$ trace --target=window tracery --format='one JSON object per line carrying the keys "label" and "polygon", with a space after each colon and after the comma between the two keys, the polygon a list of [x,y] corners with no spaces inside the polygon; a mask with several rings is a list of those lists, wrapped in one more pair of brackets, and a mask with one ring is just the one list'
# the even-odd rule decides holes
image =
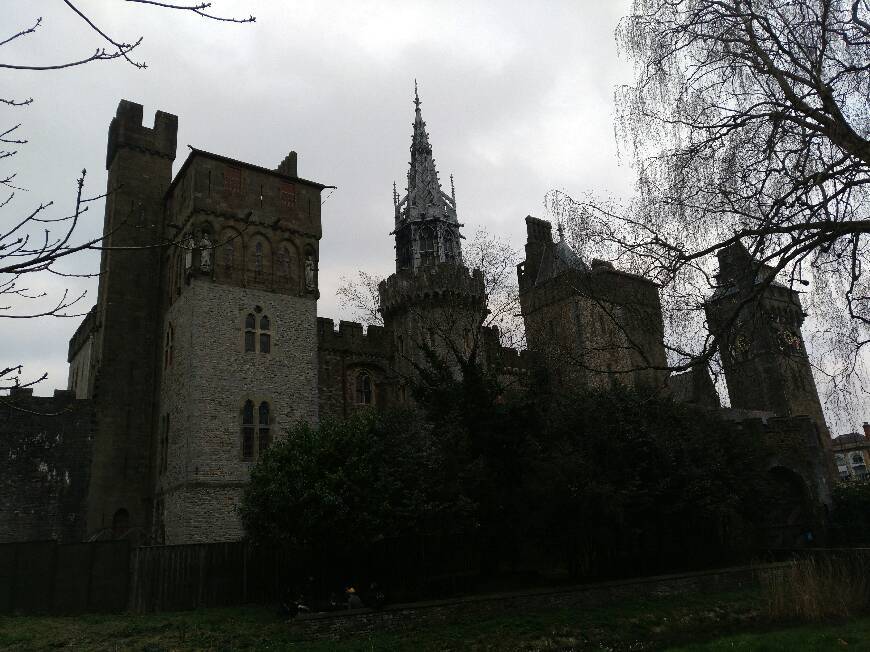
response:
{"label": "window tracery", "polygon": [[258,307],[254,311],[247,314],[244,321],[244,352],[249,353],[271,353],[272,329],[272,320],[265,314],[260,315],[254,314],[260,312],[262,308]]}

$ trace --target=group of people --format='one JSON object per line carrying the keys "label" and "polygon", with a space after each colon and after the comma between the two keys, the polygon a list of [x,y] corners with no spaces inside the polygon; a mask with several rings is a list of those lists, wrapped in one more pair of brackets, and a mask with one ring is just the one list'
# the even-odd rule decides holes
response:
{"label": "group of people", "polygon": [[377,609],[382,608],[387,600],[383,591],[375,581],[371,582],[368,590],[361,593],[352,585],[347,586],[344,591],[344,598],[340,598],[338,593],[332,592],[326,602],[319,602],[312,599],[313,589],[313,578],[309,578],[307,590],[297,592],[287,591],[281,603],[281,611],[284,618],[291,619],[301,614],[331,612],[366,608]]}

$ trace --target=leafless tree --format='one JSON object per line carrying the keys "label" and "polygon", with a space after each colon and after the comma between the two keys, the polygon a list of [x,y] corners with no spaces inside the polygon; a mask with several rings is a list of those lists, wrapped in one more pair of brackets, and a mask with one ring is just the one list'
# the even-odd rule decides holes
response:
{"label": "leafless tree", "polygon": [[635,64],[635,82],[616,91],[618,141],[638,172],[635,198],[622,202],[591,195],[573,197],[555,191],[548,198],[552,210],[567,222],[574,240],[590,254],[613,261],[623,268],[649,277],[661,284],[670,368],[679,369],[716,360],[720,339],[706,334],[702,304],[716,289],[716,253],[741,241],[757,259],[774,271],[755,287],[756,297],[775,279],[805,293],[804,302],[816,318],[813,349],[836,388],[856,377],[863,349],[870,343],[870,212],[870,2],[866,0],[634,0],[632,14],[622,20],[616,40]]}
{"label": "leafless tree", "polygon": [[[0,159],[7,167],[0,175],[0,190],[5,191],[0,198],[0,216],[5,217],[0,234],[0,318],[17,319],[78,316],[77,305],[85,294],[73,294],[67,289],[55,298],[38,289],[44,274],[71,276],[55,268],[58,262],[87,250],[101,249],[104,236],[81,239],[77,231],[86,217],[90,204],[106,195],[89,196],[85,194],[86,170],[78,178],[72,210],[59,213],[53,201],[42,202],[18,214],[14,201],[16,194],[25,190],[13,169],[13,161],[19,147],[28,143],[22,132],[22,123],[13,116],[34,102],[32,97],[22,98],[7,95],[13,73],[24,71],[57,71],[98,62],[119,59],[140,70],[147,67],[143,60],[135,58],[145,38],[140,36],[128,42],[108,34],[77,2],[62,0],[62,4],[85,24],[96,40],[94,49],[70,60],[49,62],[4,60],[2,47],[38,38],[45,21],[42,16],[36,16],[28,23],[12,29],[12,33],[0,36],[0,71],[6,71],[6,90],[0,100],[0,105],[13,114],[6,126],[0,128]],[[238,18],[215,14],[211,2],[183,3],[160,2],[156,0],[116,0],[119,8],[125,3],[146,5],[166,11],[191,13],[209,20],[238,23],[255,22],[254,16]],[[22,363],[0,363],[0,390],[32,385],[44,379],[46,374],[22,381]],[[153,246],[165,246],[170,243],[155,242]]]}

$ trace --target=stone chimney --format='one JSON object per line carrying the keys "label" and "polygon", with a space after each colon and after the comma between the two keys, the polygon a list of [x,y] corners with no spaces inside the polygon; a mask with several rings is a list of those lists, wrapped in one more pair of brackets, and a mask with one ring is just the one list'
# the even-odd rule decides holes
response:
{"label": "stone chimney", "polygon": [[297,177],[297,154],[295,151],[291,151],[278,167],[277,171],[280,173],[290,177]]}
{"label": "stone chimney", "polygon": [[866,440],[870,441],[870,423],[869,423],[865,421],[863,424],[863,428],[864,434]]}

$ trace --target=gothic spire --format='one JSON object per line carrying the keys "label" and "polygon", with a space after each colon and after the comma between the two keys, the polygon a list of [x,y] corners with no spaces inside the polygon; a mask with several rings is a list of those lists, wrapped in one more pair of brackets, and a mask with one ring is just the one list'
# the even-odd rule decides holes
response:
{"label": "gothic spire", "polygon": [[459,226],[456,213],[455,192],[451,178],[451,194],[445,193],[441,187],[425,122],[422,117],[418,87],[415,79],[414,98],[415,115],[413,125],[406,193],[395,205],[395,234],[397,238],[397,265],[399,269],[408,268],[416,269],[421,265],[461,261]]}

